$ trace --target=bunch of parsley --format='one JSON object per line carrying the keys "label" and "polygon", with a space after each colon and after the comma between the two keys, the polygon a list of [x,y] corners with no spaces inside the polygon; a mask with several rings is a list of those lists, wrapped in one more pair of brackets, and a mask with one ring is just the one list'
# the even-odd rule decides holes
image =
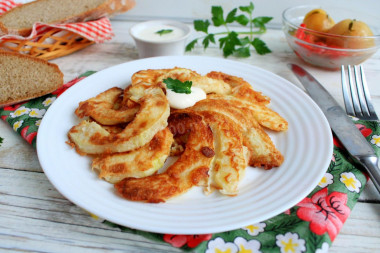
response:
{"label": "bunch of parsley", "polygon": [[[207,35],[195,39],[186,46],[186,51],[190,51],[194,49],[195,45],[199,40],[203,39],[202,42],[204,49],[207,49],[210,43],[216,44],[215,36],[220,36],[219,40],[219,46],[225,57],[232,55],[239,57],[248,57],[251,55],[250,50],[251,46],[255,49],[258,54],[263,55],[271,52],[264,41],[257,37],[253,36],[263,34],[267,31],[265,25],[273,18],[264,16],[253,18],[252,14],[254,7],[252,2],[247,6],[241,6],[232,10],[224,18],[223,8],[220,6],[212,6],[211,12],[212,14],[212,22],[215,27],[225,26],[226,30],[225,32],[209,33],[208,29],[211,24],[209,20],[194,20],[194,29],[199,32],[203,32]],[[241,32],[237,32],[230,29],[227,25],[236,22],[241,25],[249,28],[249,31]],[[238,15],[238,9],[242,13]],[[248,35],[244,37],[240,35]]]}

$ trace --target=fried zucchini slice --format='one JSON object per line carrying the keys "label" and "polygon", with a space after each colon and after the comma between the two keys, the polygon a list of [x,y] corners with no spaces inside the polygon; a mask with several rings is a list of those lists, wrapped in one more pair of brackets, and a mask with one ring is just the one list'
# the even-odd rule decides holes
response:
{"label": "fried zucchini slice", "polygon": [[186,192],[195,186],[207,185],[209,175],[207,175],[214,157],[213,135],[211,130],[207,124],[203,121],[202,117],[194,114],[177,114],[169,118],[169,127],[174,135],[181,134],[183,130],[189,134],[185,150],[175,163],[170,166],[166,171],[160,174],[156,174],[142,178],[126,178],[114,185],[118,193],[128,200],[154,203],[165,202],[170,199]]}
{"label": "fried zucchini slice", "polygon": [[257,103],[264,105],[266,105],[270,103],[270,98],[266,96],[265,96],[260,92],[254,90],[251,85],[242,78],[230,75],[227,74],[222,72],[213,71],[208,73],[206,76],[215,79],[219,80],[223,80],[225,83],[229,84],[232,89],[230,95],[232,95],[237,98]]}
{"label": "fried zucchini slice", "polygon": [[167,122],[170,112],[170,107],[165,95],[161,88],[157,87],[142,88],[138,87],[130,89],[131,95],[135,97],[140,105],[140,109],[135,118],[126,126],[124,130],[119,133],[114,134],[107,131],[98,123],[85,120],[70,129],[68,136],[71,143],[75,145],[76,150],[80,153],[85,154],[95,154],[121,152],[129,151],[141,147],[151,141],[155,134],[167,126]]}
{"label": "fried zucchini slice", "polygon": [[173,141],[173,136],[169,129],[165,128],[157,133],[150,142],[140,148],[128,152],[108,154],[94,158],[92,165],[93,169],[99,172],[99,178],[102,178],[108,182],[112,183],[116,183],[127,177],[133,177],[138,178],[151,175],[157,172],[163,165],[170,153],[170,148]]}
{"label": "fried zucchini slice", "polygon": [[209,183],[210,187],[218,189],[220,193],[233,196],[238,194],[238,188],[239,184],[244,177],[248,161],[246,162],[243,144],[243,138],[240,127],[225,115],[219,113],[205,111],[199,112],[203,117],[203,118],[211,128],[214,136],[215,156],[210,174],[210,179]]}
{"label": "fried zucchini slice", "polygon": [[132,107],[120,106],[121,98],[122,93],[123,95],[123,89],[117,87],[113,87],[101,93],[95,97],[89,99],[85,101],[79,103],[79,107],[75,110],[75,114],[80,118],[87,116],[91,117],[93,119],[97,122],[103,125],[113,125],[130,122],[135,116],[139,109],[139,105]]}
{"label": "fried zucchini slice", "polygon": [[216,100],[220,99],[226,101],[224,100],[229,100],[236,107],[240,108],[244,110],[248,110],[252,111],[254,116],[258,123],[264,127],[274,131],[286,131],[288,128],[288,122],[276,112],[265,106],[257,103],[252,103],[248,101],[237,98],[233,96],[222,96],[213,94],[208,96],[208,99]]}
{"label": "fried zucchini slice", "polygon": [[[220,97],[217,99],[206,99],[198,102],[192,107],[187,109],[197,111],[206,111],[220,113],[228,117],[239,126],[243,136],[243,142],[244,146],[247,146],[249,153],[249,160],[248,164],[255,167],[263,167],[267,169],[281,165],[283,161],[283,157],[277,149],[268,135],[258,123],[255,118],[255,116],[251,110],[237,106],[234,100],[224,99]],[[257,147],[261,147],[258,150]]]}

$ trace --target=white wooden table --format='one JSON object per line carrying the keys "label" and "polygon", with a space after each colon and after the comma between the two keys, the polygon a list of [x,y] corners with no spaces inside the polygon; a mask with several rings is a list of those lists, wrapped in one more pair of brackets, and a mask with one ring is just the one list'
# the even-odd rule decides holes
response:
{"label": "white wooden table", "polygon": [[[140,236],[122,232],[103,224],[94,221],[88,214],[63,197],[48,180],[42,170],[38,161],[35,149],[14,132],[7,123],[0,121],[0,134],[5,140],[0,149],[0,250],[38,252],[181,252],[166,244],[153,242]],[[369,182],[355,207],[332,246],[329,252],[380,252],[380,198],[373,185]],[[87,70],[94,70],[99,71],[114,65],[137,59],[138,55],[135,46],[128,33],[128,29],[132,23],[125,21],[119,21],[113,20],[113,26],[115,35],[114,39],[103,44],[94,45],[73,54],[52,61],[58,65],[64,74],[65,81],[69,81]],[[281,30],[269,30],[262,38],[274,52],[264,56],[254,55],[247,59],[228,58],[234,60],[241,61],[270,71],[300,86],[294,75],[287,69],[286,62],[293,62],[302,64],[317,78],[342,105],[342,101],[339,72],[323,70],[304,65],[289,48]],[[376,109],[380,114],[380,52],[365,62],[367,78]],[[203,55],[223,58],[220,51],[216,48],[211,48],[205,51],[200,47],[188,55]]]}

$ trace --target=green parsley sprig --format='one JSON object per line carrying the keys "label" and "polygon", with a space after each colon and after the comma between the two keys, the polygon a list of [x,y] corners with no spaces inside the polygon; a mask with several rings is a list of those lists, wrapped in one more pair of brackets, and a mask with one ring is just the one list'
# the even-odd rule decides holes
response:
{"label": "green parsley sprig", "polygon": [[177,79],[168,78],[163,80],[163,83],[165,83],[167,88],[177,93],[181,93],[190,94],[191,92],[192,81],[187,81],[183,82]]}
{"label": "green parsley sprig", "polygon": [[173,29],[163,29],[156,32],[156,33],[160,35],[161,36],[165,34],[167,34],[173,32]]}
{"label": "green parsley sprig", "polygon": [[[209,47],[210,43],[216,44],[216,37],[220,36],[219,41],[219,48],[222,50],[225,57],[232,55],[239,57],[247,57],[251,56],[250,49],[252,46],[258,54],[262,55],[272,52],[267,46],[266,43],[259,38],[253,36],[264,34],[266,31],[266,24],[274,18],[264,16],[253,18],[252,14],[254,9],[254,5],[251,1],[248,6],[241,6],[232,10],[224,18],[224,12],[222,6],[212,6],[211,11],[212,16],[211,20],[213,25],[216,27],[225,26],[226,32],[210,33],[208,29],[211,23],[208,19],[204,20],[194,20],[194,30],[205,33],[207,35],[195,39],[186,46],[186,51],[190,51],[193,50],[198,40],[202,40],[202,44],[205,50]],[[248,27],[248,31],[238,32],[231,30],[227,25],[236,22],[244,27]],[[243,38],[241,35],[248,35]],[[238,8],[241,13],[238,14]]]}
{"label": "green parsley sprig", "polygon": [[2,143],[3,142],[3,138],[1,136],[0,139],[0,147]]}

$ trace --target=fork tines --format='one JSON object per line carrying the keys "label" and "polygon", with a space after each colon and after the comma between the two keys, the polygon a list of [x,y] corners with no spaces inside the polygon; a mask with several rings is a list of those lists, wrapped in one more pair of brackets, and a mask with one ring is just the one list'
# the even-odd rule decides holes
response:
{"label": "fork tines", "polygon": [[342,89],[345,106],[347,114],[364,120],[378,120],[378,119],[371,101],[370,95],[367,84],[362,65],[358,66],[353,66],[347,65],[349,66],[341,66]]}

